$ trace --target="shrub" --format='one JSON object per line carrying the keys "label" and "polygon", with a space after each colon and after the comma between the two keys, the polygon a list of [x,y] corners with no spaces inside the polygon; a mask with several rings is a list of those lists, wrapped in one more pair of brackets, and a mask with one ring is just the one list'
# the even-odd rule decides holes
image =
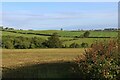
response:
{"label": "shrub", "polygon": [[14,48],[13,41],[14,43],[13,37],[9,36],[4,36],[6,37],[2,37],[2,42],[1,40],[2,48],[10,49],[13,49]]}
{"label": "shrub", "polygon": [[69,46],[65,44],[66,45],[62,45],[62,48],[69,48]]}
{"label": "shrub", "polygon": [[89,79],[89,80],[93,79],[97,80],[95,79],[104,80],[116,80],[120,78],[120,65],[119,65],[120,63],[119,58],[120,60],[120,56],[118,52],[118,48],[117,41],[113,40],[110,40],[110,41],[106,43],[107,42],[99,42],[99,43],[97,42],[92,45],[92,48],[85,50],[85,52],[82,56],[78,56],[75,60],[76,65],[75,65],[73,69],[75,73],[77,76],[78,77],[82,78],[83,79],[87,79],[85,80]]}
{"label": "shrub", "polygon": [[43,44],[41,44],[45,41],[42,39],[37,37],[33,37],[31,40],[31,43],[30,48],[43,48]]}
{"label": "shrub", "polygon": [[17,49],[28,49],[30,47],[30,43],[29,39],[21,36],[14,39],[14,47]]}
{"label": "shrub", "polygon": [[70,46],[70,48],[79,48],[80,46],[80,45],[76,43],[72,43]]}
{"label": "shrub", "polygon": [[87,31],[83,34],[83,38],[84,36],[85,38],[89,37],[90,33],[91,32]]}
{"label": "shrub", "polygon": [[84,41],[81,45],[81,47],[85,48],[88,47],[88,43],[84,43]]}

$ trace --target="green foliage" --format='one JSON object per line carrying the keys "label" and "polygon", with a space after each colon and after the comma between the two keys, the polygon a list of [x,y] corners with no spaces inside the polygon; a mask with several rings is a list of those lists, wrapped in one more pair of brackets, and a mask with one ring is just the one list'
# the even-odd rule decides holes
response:
{"label": "green foliage", "polygon": [[46,42],[46,45],[50,48],[61,48],[62,47],[62,43],[60,39],[59,40],[59,35],[57,33],[53,33],[51,37],[50,36]]}
{"label": "green foliage", "polygon": [[84,36],[85,38],[89,37],[90,33],[91,32],[87,31],[83,34],[83,38]]}
{"label": "green foliage", "polygon": [[2,41],[2,48],[11,49],[15,48],[16,49],[24,49],[37,48],[43,48],[43,44],[41,44],[45,41],[43,39],[35,37],[31,38],[24,37],[20,36],[19,37],[7,36],[3,36],[5,37],[1,37],[3,38]]}
{"label": "green foliage", "polygon": [[[3,41],[4,43],[1,44],[3,44],[3,48],[5,48],[5,45],[8,45],[4,42],[8,41],[3,39],[5,38],[5,37],[9,35],[13,40],[16,39],[16,38],[21,36],[25,38],[28,38],[29,40],[24,39],[26,40],[22,42],[24,42],[24,43],[29,44],[29,47],[28,46],[28,45],[25,47],[24,48],[49,48],[48,43],[43,41],[46,40],[53,34],[51,33],[53,33],[57,32],[59,35],[59,39],[61,40],[62,44],[62,48],[66,48],[70,46],[73,43],[82,44],[82,42],[87,43],[89,44],[87,45],[91,45],[91,43],[92,43],[96,40],[102,40],[107,39],[107,40],[110,38],[98,38],[101,37],[116,37],[117,31],[108,31],[110,32],[106,31],[89,31],[90,33],[89,37],[99,37],[97,38],[84,38],[83,33],[84,35],[85,31],[67,31],[63,30],[65,31],[55,30],[42,30],[44,31],[36,30],[17,30],[6,27],[8,28],[5,28],[1,27],[1,29],[5,29],[6,30],[2,30],[2,36],[3,38],[1,38],[5,41]],[[32,41],[32,37],[33,38],[36,37],[35,41],[36,42]],[[15,46],[12,41],[12,43],[9,42],[9,41],[7,42],[11,44],[11,45],[13,44],[13,46]],[[20,44],[20,40],[19,42],[18,40],[19,44],[18,42],[19,45],[23,45],[25,45],[21,43],[22,44]],[[27,40],[27,43],[26,42]],[[65,46],[66,45],[68,46]]]}
{"label": "green foliage", "polygon": [[76,65],[73,69],[76,75],[81,78],[87,80],[87,79],[92,80],[90,79],[94,80],[93,79],[97,80],[95,79],[104,80],[118,80],[120,77],[120,60],[119,62],[120,56],[118,52],[118,46],[116,41],[112,40],[108,41],[110,42],[99,42],[99,43],[97,42],[93,44],[91,49],[85,50],[86,53],[84,55],[80,56],[79,55],[76,59]]}
{"label": "green foliage", "polygon": [[40,38],[34,37],[31,39],[31,45],[32,43],[31,47],[33,48],[34,45],[34,48],[42,48],[43,47],[42,42],[44,41]]}
{"label": "green foliage", "polygon": [[7,36],[3,38],[2,39],[2,48],[13,49],[14,47],[13,43],[14,41],[12,37],[8,36]]}
{"label": "green foliage", "polygon": [[28,49],[30,46],[30,42],[28,38],[21,37],[17,37],[14,41],[14,45],[16,49]]}
{"label": "green foliage", "polygon": [[81,45],[81,47],[87,48],[88,47],[88,43],[84,43],[84,41]]}
{"label": "green foliage", "polygon": [[70,48],[79,48],[80,46],[80,45],[76,43],[72,43],[70,46]]}

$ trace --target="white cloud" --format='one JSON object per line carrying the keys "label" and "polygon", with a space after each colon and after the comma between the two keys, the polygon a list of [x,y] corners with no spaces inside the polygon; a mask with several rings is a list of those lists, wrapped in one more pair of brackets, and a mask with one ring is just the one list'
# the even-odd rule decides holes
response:
{"label": "white cloud", "polygon": [[[56,27],[60,26],[61,28],[61,24],[63,26],[71,25],[84,24],[82,25],[86,24],[90,24],[94,23],[94,20],[99,20],[97,21],[96,22],[97,25],[97,22],[100,22],[101,24],[107,22],[105,23],[110,22],[113,20],[114,20],[113,22],[114,25],[114,21],[116,22],[117,20],[117,13],[118,15],[117,11],[115,14],[115,12],[111,13],[106,12],[104,13],[100,12],[102,13],[95,12],[97,13],[92,13],[76,12],[64,12],[48,13],[33,13],[29,11],[27,11],[23,10],[25,11],[20,10],[22,11],[10,12],[3,12],[3,25],[12,26],[16,26],[17,29],[19,25],[19,28],[22,28],[27,29],[28,27],[31,28],[35,28],[33,27],[40,28],[38,27],[44,28],[42,27],[47,28],[58,26]],[[93,19],[93,23],[92,21]],[[101,19],[101,23],[100,21]]]}

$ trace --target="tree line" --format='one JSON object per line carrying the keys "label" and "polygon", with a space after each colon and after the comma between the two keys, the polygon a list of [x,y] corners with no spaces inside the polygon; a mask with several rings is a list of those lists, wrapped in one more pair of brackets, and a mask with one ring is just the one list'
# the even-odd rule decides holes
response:
{"label": "tree line", "polygon": [[88,44],[86,43],[79,44],[75,43],[71,43],[68,47],[68,45],[63,45],[63,41],[59,39],[59,37],[58,33],[53,33],[50,37],[49,36],[47,40],[44,40],[44,39],[37,37],[31,37],[33,38],[19,36],[19,37],[10,36],[8,35],[9,36],[4,36],[3,35],[1,44],[2,48],[11,49],[26,49],[41,48],[77,48],[84,47],[88,47]]}

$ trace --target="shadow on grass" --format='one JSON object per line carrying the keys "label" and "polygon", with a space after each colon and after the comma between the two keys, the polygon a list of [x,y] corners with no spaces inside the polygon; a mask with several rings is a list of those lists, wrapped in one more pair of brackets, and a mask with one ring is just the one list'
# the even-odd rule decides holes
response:
{"label": "shadow on grass", "polygon": [[8,78],[75,78],[75,76],[72,71],[71,68],[74,64],[73,62],[58,62],[54,63],[51,63],[37,64],[32,65],[28,66],[20,67],[16,69],[3,69],[3,79]]}

